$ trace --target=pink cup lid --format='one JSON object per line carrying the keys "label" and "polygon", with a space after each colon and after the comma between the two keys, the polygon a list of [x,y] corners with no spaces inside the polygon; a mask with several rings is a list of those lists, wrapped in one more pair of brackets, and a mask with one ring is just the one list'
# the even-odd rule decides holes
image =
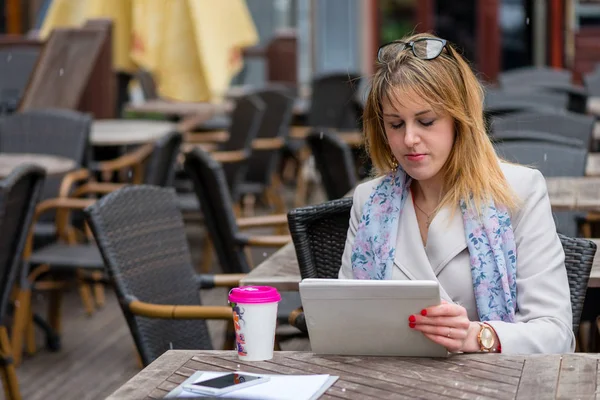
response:
{"label": "pink cup lid", "polygon": [[257,304],[279,302],[281,297],[276,288],[265,286],[245,286],[243,287],[233,288],[229,294],[229,302],[233,303],[252,304]]}

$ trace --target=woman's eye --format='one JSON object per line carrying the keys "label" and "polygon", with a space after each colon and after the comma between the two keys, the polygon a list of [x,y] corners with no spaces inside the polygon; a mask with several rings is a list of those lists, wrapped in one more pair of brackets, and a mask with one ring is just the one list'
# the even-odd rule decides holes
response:
{"label": "woman's eye", "polygon": [[391,128],[394,129],[398,129],[402,127],[403,125],[402,121],[401,123],[397,124],[390,124]]}
{"label": "woman's eye", "polygon": [[427,127],[433,125],[433,124],[435,120],[425,120],[427,121],[422,121],[420,122],[422,125]]}

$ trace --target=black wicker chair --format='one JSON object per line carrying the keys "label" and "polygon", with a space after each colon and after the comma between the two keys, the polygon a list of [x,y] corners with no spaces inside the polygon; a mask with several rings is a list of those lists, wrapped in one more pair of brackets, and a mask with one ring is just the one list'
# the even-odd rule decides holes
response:
{"label": "black wicker chair", "polygon": [[[217,152],[227,157],[221,159],[223,163],[223,168],[226,178],[226,182],[232,197],[236,203],[241,198],[240,185],[244,180],[248,171],[248,160],[252,153],[252,142],[257,137],[266,109],[265,103],[256,95],[247,95],[237,99],[231,118],[232,122],[229,130],[229,139],[225,142],[218,145]],[[181,210],[185,212],[199,212],[199,205],[197,199],[192,193],[183,192],[178,195],[178,200]],[[199,139],[203,144],[203,133],[188,136],[188,142],[193,143]],[[230,158],[227,154],[235,156]]]}
{"label": "black wicker chair", "polygon": [[101,252],[144,366],[150,363],[170,348],[208,350],[213,348],[205,319],[225,319],[232,322],[230,306],[202,306],[198,292],[201,287],[214,287],[217,282],[220,286],[237,287],[240,275],[222,276],[200,276],[195,274],[185,232],[185,228],[174,190],[144,185],[125,187],[106,196],[85,210],[86,216]]}
{"label": "black wicker chair", "polygon": [[[40,198],[45,177],[45,171],[37,166],[24,165],[15,169],[6,179],[0,180],[0,241],[0,371],[6,399],[20,399],[17,377],[14,368],[14,353],[19,350],[20,342],[9,342],[8,331],[9,319],[7,315],[12,292],[15,284],[24,285],[26,281],[21,274],[22,254],[36,205]],[[19,307],[19,302],[15,302],[15,307]],[[15,319],[14,323],[23,322]]]}
{"label": "black wicker chair", "polygon": [[266,107],[265,115],[261,122],[256,139],[253,142],[253,150],[248,162],[247,172],[244,180],[240,183],[239,194],[244,195],[250,194],[257,196],[265,194],[270,202],[273,203],[276,212],[284,212],[285,206],[279,188],[278,182],[274,182],[273,178],[279,164],[282,150],[286,140],[291,122],[294,98],[289,95],[290,89],[285,87],[277,88],[273,87],[272,89],[258,91],[253,93],[263,101]]}
{"label": "black wicker chair", "polygon": [[307,142],[315,159],[317,169],[321,177],[322,182],[329,200],[337,199],[342,197],[356,185],[357,181],[356,170],[352,150],[346,143],[341,140],[332,132],[317,129],[312,131],[307,138]]}
{"label": "black wicker chair", "polygon": [[[68,158],[74,160],[77,168],[87,166],[91,156],[91,148],[89,138],[91,127],[92,119],[89,115],[69,110],[53,109],[33,110],[14,114],[0,119],[0,152],[7,153],[23,153],[46,154]],[[36,223],[35,230],[36,246],[46,244],[54,240],[56,233],[53,214],[47,214]],[[43,189],[42,199],[56,198],[59,194],[59,189],[64,175],[48,176]]]}
{"label": "black wicker chair", "polygon": [[[224,172],[220,164],[211,158],[210,154],[200,149],[196,149],[186,154],[184,165],[186,172],[193,182],[194,188],[202,209],[207,230],[214,247],[221,268],[224,273],[250,273],[250,262],[245,253],[246,248],[253,247],[272,247],[279,248],[290,242],[291,238],[287,235],[273,236],[248,235],[241,232],[240,228],[251,228],[273,226],[279,226],[287,223],[285,215],[272,215],[236,219],[233,210],[233,203],[228,190]],[[299,306],[300,302],[298,293],[290,292],[284,292],[278,309],[279,319],[287,321],[288,314]]]}
{"label": "black wicker chair", "polygon": [[[340,267],[346,240],[352,204],[352,198],[344,198],[317,205],[295,209],[288,213],[288,220],[299,264],[302,279],[311,278],[322,278],[337,279]],[[577,335],[582,310],[587,290],[588,282],[596,250],[596,244],[590,240],[579,238],[571,238],[558,233],[566,256],[565,260],[570,290],[573,315],[573,330]],[[306,326],[303,314],[297,314],[296,320],[291,321],[293,325],[306,332]]]}
{"label": "black wicker chair", "polygon": [[568,138],[580,140],[587,149],[591,144],[595,121],[594,117],[567,112],[560,114],[530,111],[528,112],[521,112],[493,118],[491,127],[492,135],[499,134],[506,131],[537,131],[546,133],[559,135]]}

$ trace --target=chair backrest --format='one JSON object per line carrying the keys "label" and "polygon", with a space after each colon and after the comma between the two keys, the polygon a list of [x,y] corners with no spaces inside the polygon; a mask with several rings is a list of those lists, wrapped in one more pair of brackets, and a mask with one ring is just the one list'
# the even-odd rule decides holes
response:
{"label": "chair backrest", "polygon": [[559,114],[533,111],[526,111],[492,118],[492,131],[493,135],[502,131],[536,131],[560,135],[569,138],[574,138],[583,142],[586,147],[590,147],[594,128],[595,120],[593,117],[567,112]]}
{"label": "chair backrest", "polygon": [[20,270],[23,251],[36,206],[40,198],[46,173],[44,169],[33,165],[24,165],[17,168],[7,177],[0,181],[0,229],[1,233],[0,238],[0,324],[6,324],[5,320],[8,304],[12,290]]}
{"label": "chair backrest", "polygon": [[504,87],[513,86],[519,87],[520,86],[543,82],[553,82],[567,84],[572,81],[572,72],[568,70],[559,70],[547,67],[524,67],[502,72],[498,78],[499,84]]}
{"label": "chair backrest", "polygon": [[541,92],[537,90],[525,87],[526,88],[512,88],[509,90],[489,89],[485,91],[484,108],[488,111],[503,107],[507,108],[509,104],[514,104],[513,106],[516,110],[545,109],[555,109],[566,110],[569,103],[569,99],[568,94],[564,93],[546,92]]}
{"label": "chair backrest", "polygon": [[[292,210],[288,214],[289,225],[298,260],[302,278],[322,278],[337,279],[341,263],[347,235],[352,204],[352,198],[344,198],[313,206],[309,206]],[[573,331],[577,333],[589,278],[596,250],[595,242],[581,238],[572,238],[558,234],[565,253],[565,263],[568,279],[573,318]]]}
{"label": "chair backrest", "polygon": [[585,176],[588,150],[582,147],[565,146],[564,144],[559,144],[534,140],[521,140],[517,141],[506,141],[494,144],[499,156],[509,161],[519,163],[538,169],[545,177],[568,176]]}
{"label": "chair backrest", "polygon": [[[287,136],[293,115],[292,114],[294,102],[294,98],[288,94],[290,90],[287,88],[274,88],[255,92],[254,94],[263,101],[266,107],[265,113],[258,130],[257,138],[279,138],[283,141]],[[263,183],[268,185],[271,181],[272,176],[276,169],[280,158],[281,153],[281,149],[258,150],[254,148],[248,162],[246,181]]]}
{"label": "chair backrest", "polygon": [[342,197],[357,184],[356,169],[351,148],[344,142],[337,137],[335,133],[322,130],[314,130],[307,136],[307,141],[315,160],[317,169],[321,177],[322,182],[329,200],[333,200]]}
{"label": "chair backrest", "polygon": [[41,47],[30,46],[16,47],[4,48],[0,50],[0,103],[4,111],[13,111],[17,108],[21,98],[23,95],[41,52]]}
{"label": "chair backrest", "polygon": [[103,258],[143,363],[147,365],[170,348],[177,349],[213,349],[205,320],[174,320],[156,319],[136,316],[129,311],[128,302],[135,300],[161,305],[201,305],[183,220],[176,201],[176,195],[174,189],[143,185],[127,186],[104,197],[84,211]]}
{"label": "chair backrest", "polygon": [[357,89],[360,83],[360,78],[359,74],[338,73],[316,76],[312,83],[312,91],[310,108],[308,114],[308,125],[314,127],[330,128],[344,130],[354,130],[359,126],[360,112],[357,105],[356,98]]}
{"label": "chair backrest", "polygon": [[[86,166],[91,158],[92,147],[89,140],[92,121],[91,116],[75,111],[59,109],[46,109],[24,111],[0,118],[0,152],[9,153],[23,153],[46,154],[68,158],[75,161],[76,167]],[[47,176],[41,198],[45,199],[57,197],[63,175]],[[46,221],[52,220],[53,213],[47,213],[42,216],[41,220]]]}
{"label": "chair backrest", "polygon": [[571,138],[555,134],[532,130],[495,130],[491,136],[492,141],[496,143],[503,142],[513,142],[526,141],[530,142],[535,141],[558,144],[573,147],[588,149],[589,145],[580,140],[575,138]]}
{"label": "chair backrest", "polygon": [[258,134],[266,109],[265,103],[257,96],[251,94],[239,97],[236,101],[235,106],[231,115],[231,124],[229,128],[229,140],[223,143],[221,150],[225,151],[249,149],[251,147],[252,141]]}
{"label": "chair backrest", "polygon": [[146,169],[144,177],[144,183],[150,185],[154,185],[163,187],[172,186],[174,181],[176,164],[183,138],[181,133],[175,131],[167,134],[156,141],[153,151],[149,159],[146,163]]}
{"label": "chair backrest", "polygon": [[185,171],[191,180],[203,213],[205,224],[224,273],[249,273],[249,266],[242,247],[239,242],[239,231],[233,211],[233,204],[222,166],[206,152],[198,147],[185,155],[184,167]]}

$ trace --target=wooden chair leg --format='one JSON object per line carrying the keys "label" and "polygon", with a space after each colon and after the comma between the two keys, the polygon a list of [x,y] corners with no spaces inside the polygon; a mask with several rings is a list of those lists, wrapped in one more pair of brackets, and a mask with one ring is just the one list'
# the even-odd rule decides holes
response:
{"label": "wooden chair leg", "polygon": [[208,234],[204,238],[203,246],[202,251],[202,259],[201,263],[200,268],[201,273],[210,273],[212,265],[213,248],[212,243]]}
{"label": "wooden chair leg", "polygon": [[27,324],[25,329],[26,349],[27,354],[30,356],[34,355],[37,351],[37,347],[35,337],[35,330],[33,310],[30,308],[28,314]]}
{"label": "wooden chair leg", "polygon": [[97,282],[93,284],[94,298],[96,306],[102,308],[105,304],[105,297],[104,284],[100,282],[103,278],[103,274],[100,271],[92,273],[92,278]]}
{"label": "wooden chair leg", "polygon": [[95,309],[91,289],[89,284],[80,280],[79,285],[79,291],[82,302],[88,316],[90,316],[94,313]]}
{"label": "wooden chair leg", "polygon": [[592,233],[591,222],[587,221],[586,221],[582,223],[581,230],[582,234],[584,238],[590,238],[592,237]]}
{"label": "wooden chair leg", "polygon": [[301,207],[306,205],[308,194],[308,160],[311,153],[308,148],[305,148],[300,151],[299,160],[300,165],[297,172],[297,184],[295,198],[295,207]]}
{"label": "wooden chair leg", "polygon": [[246,194],[243,198],[243,215],[246,217],[250,217],[254,216],[255,212],[256,196],[252,194]]}
{"label": "wooden chair leg", "polygon": [[0,368],[6,400],[20,400],[21,398],[17,377],[12,359],[13,351],[10,344],[6,327],[0,325],[0,356],[4,365]]}
{"label": "wooden chair leg", "polygon": [[23,343],[26,333],[26,329],[31,320],[30,304],[31,300],[31,291],[18,288],[16,290],[16,296],[14,302],[14,313],[11,338],[12,336],[13,359],[16,366],[20,365],[22,357],[23,347]]}
{"label": "wooden chair leg", "polygon": [[49,293],[49,301],[48,308],[49,306],[48,315],[48,322],[50,326],[56,334],[60,334],[62,332],[61,323],[62,290],[54,290]]}

